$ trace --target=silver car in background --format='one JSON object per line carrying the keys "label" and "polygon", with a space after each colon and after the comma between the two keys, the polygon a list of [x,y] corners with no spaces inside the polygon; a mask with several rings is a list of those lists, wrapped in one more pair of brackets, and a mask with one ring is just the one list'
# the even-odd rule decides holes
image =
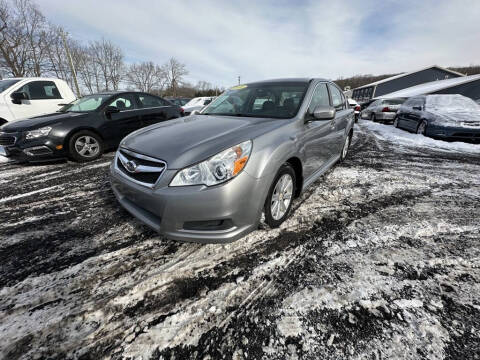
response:
{"label": "silver car in background", "polygon": [[384,122],[388,122],[393,123],[397,112],[401,105],[406,99],[402,98],[394,98],[390,99],[378,99],[374,101],[366,108],[362,110],[361,115],[361,119],[368,119],[373,121]]}
{"label": "silver car in background", "polygon": [[343,93],[334,83],[321,79],[289,79],[266,81],[235,86],[222,94],[199,114],[146,127],[129,135],[122,141],[111,166],[111,184],[115,195],[122,206],[148,226],[171,239],[200,242],[227,242],[235,240],[257,228],[263,211],[265,215],[265,222],[271,227],[277,227],[288,217],[293,199],[337,162],[345,158],[352,138],[354,119],[353,114]]}

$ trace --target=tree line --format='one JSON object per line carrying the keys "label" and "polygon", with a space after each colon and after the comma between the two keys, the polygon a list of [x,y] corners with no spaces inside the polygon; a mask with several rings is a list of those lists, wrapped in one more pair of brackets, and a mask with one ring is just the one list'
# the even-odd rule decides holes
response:
{"label": "tree line", "polygon": [[119,46],[104,38],[83,44],[71,37],[63,28],[48,21],[32,0],[0,0],[0,77],[33,77],[48,76],[64,79],[74,91],[77,87],[74,80],[75,71],[79,90],[78,96],[91,93],[125,88],[164,95],[181,96],[208,95],[221,92],[223,89],[214,89],[209,83],[201,82],[195,87],[185,82],[184,78],[188,73],[186,66],[175,58],[171,58],[161,66],[151,61],[129,64],[125,64],[123,51]]}

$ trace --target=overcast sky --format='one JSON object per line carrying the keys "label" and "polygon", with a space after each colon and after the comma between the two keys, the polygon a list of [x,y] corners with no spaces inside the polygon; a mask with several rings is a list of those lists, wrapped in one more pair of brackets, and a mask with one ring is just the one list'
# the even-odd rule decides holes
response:
{"label": "overcast sky", "polygon": [[189,71],[187,80],[194,83],[202,79],[216,85],[226,87],[236,83],[238,74],[243,82],[282,77],[323,77],[331,79],[359,74],[383,74],[413,70],[435,64],[445,66],[478,64],[480,60],[480,0],[452,1],[286,1],[224,1],[96,0],[69,1],[59,0],[42,0],[37,2],[45,16],[54,23],[62,25],[77,39],[85,42],[105,37],[120,46],[124,51],[127,62],[152,61],[161,64],[172,56],[186,64]]}

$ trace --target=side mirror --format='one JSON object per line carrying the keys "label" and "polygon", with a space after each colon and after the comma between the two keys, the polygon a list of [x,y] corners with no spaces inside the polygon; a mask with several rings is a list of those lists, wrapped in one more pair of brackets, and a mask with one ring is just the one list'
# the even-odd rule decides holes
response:
{"label": "side mirror", "polygon": [[11,94],[11,98],[13,103],[16,104],[21,104],[22,102],[22,100],[28,100],[29,98],[28,94],[25,92],[16,92]]}
{"label": "side mirror", "polygon": [[113,106],[107,106],[105,109],[105,114],[109,119],[111,116],[111,114],[120,112],[120,111],[117,107]]}
{"label": "side mirror", "polygon": [[314,120],[330,120],[335,118],[336,113],[336,109],[333,107],[329,106],[325,106],[319,105],[314,110],[313,114]]}
{"label": "side mirror", "polygon": [[422,107],[420,106],[413,106],[412,109],[415,110],[421,111],[422,109]]}

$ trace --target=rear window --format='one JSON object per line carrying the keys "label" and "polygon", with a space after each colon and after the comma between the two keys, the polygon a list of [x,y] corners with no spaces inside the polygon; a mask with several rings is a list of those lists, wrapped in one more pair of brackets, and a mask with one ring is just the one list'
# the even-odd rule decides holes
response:
{"label": "rear window", "polygon": [[404,103],[405,99],[387,99],[383,101],[383,104],[390,105],[400,105]]}

